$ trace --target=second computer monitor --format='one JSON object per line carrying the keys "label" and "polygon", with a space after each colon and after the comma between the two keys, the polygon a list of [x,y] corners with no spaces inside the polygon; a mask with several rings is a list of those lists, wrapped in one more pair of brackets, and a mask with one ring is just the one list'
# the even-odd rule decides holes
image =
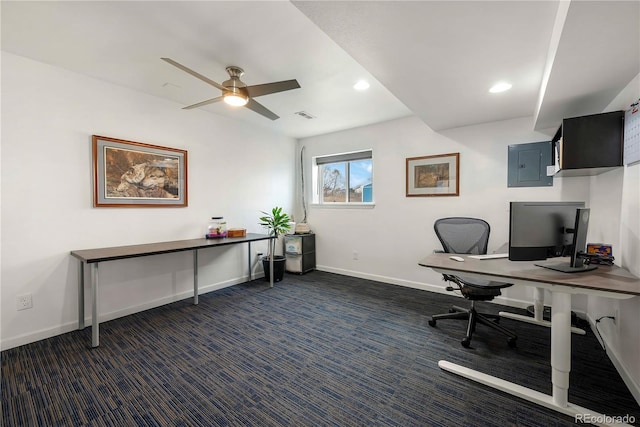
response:
{"label": "second computer monitor", "polygon": [[513,261],[532,261],[572,254],[574,237],[573,233],[575,226],[577,209],[586,207],[584,202],[510,202],[509,250],[509,259]]}

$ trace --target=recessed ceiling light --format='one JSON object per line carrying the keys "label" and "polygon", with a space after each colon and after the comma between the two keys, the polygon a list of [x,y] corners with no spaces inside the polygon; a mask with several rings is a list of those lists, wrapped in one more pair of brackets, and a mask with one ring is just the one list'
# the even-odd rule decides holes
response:
{"label": "recessed ceiling light", "polygon": [[497,93],[506,91],[510,89],[511,89],[512,86],[513,85],[507,82],[499,82],[492,86],[489,91],[492,93]]}
{"label": "recessed ceiling light", "polygon": [[354,84],[353,88],[356,90],[362,91],[367,89],[371,86],[370,85],[367,81],[363,80],[361,80]]}

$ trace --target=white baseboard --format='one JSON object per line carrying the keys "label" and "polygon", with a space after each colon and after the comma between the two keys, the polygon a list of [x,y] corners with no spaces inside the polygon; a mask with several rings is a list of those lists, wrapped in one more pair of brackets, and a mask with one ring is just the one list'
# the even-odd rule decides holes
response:
{"label": "white baseboard", "polygon": [[590,325],[592,330],[600,343],[605,350],[609,358],[618,372],[631,393],[638,404],[640,405],[640,384],[637,383],[631,375],[629,370],[616,350],[613,346],[610,338],[606,331],[602,332],[597,329],[595,319],[588,315],[586,317]]}
{"label": "white baseboard", "polygon": [[[66,333],[71,332],[78,329],[78,323],[76,319],[73,321],[32,332],[0,341],[0,349],[5,350],[49,338]],[[158,307],[188,298],[193,297],[193,290],[167,296],[151,301],[105,313],[100,313],[99,320],[101,323]],[[199,287],[198,293],[200,295],[249,281],[247,275],[222,282]],[[91,326],[91,316],[85,317],[85,326]],[[264,273],[261,272],[257,274],[253,273],[253,279],[264,277]],[[90,306],[86,309],[90,310]]]}
{"label": "white baseboard", "polygon": [[[461,295],[446,290],[446,285],[441,284],[437,285],[400,279],[393,277],[365,273],[357,271],[325,266],[316,266],[317,270],[370,280],[418,289],[443,294],[461,297]],[[508,298],[501,296],[496,298],[493,302],[503,305],[525,309],[534,302]]]}
{"label": "white baseboard", "polygon": [[421,282],[410,281],[393,277],[365,273],[357,271],[325,266],[316,266],[317,270],[338,274],[370,280],[380,282],[403,286],[423,290],[439,293],[443,293],[452,294],[446,291],[443,286],[439,286],[428,284]]}

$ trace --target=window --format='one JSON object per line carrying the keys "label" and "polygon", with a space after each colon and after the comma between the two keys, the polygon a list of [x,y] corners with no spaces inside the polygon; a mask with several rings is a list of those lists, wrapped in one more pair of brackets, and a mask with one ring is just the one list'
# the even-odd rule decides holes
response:
{"label": "window", "polygon": [[315,157],[317,187],[316,202],[321,204],[342,203],[373,203],[372,160],[372,150],[358,152]]}

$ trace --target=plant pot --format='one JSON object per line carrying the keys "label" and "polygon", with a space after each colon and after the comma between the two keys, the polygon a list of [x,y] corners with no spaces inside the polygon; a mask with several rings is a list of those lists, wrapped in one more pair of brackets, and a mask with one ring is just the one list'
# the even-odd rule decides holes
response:
{"label": "plant pot", "polygon": [[[286,260],[286,256],[280,256],[276,255],[273,260],[274,270],[274,283],[282,280],[284,276]],[[263,268],[265,275],[265,280],[268,281],[270,280],[270,262],[268,257],[263,257],[262,260]]]}

